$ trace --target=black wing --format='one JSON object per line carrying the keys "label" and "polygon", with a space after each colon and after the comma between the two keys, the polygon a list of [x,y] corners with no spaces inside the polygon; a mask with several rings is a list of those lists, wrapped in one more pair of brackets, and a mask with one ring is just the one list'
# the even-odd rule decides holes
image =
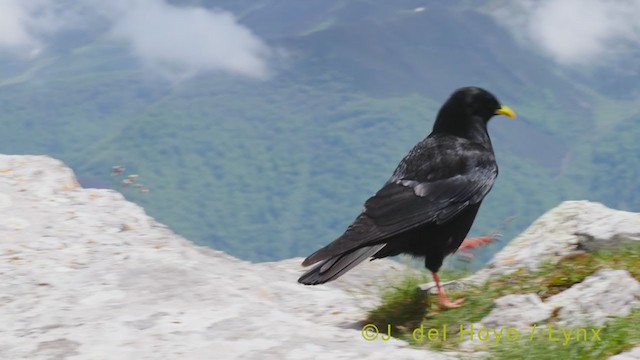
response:
{"label": "black wing", "polygon": [[441,224],[450,220],[470,205],[479,203],[491,189],[498,173],[496,162],[492,151],[480,145],[461,138],[441,136],[427,138],[416,146],[402,161],[392,176],[382,189],[366,201],[364,210],[349,227],[342,236],[310,256],[303,262],[304,266],[356,249],[381,243],[393,236],[422,225],[430,223]]}

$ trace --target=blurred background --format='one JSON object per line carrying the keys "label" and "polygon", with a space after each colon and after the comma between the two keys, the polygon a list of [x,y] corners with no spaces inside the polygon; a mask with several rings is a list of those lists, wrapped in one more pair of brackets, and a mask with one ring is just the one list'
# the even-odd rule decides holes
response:
{"label": "blurred background", "polygon": [[481,235],[500,229],[504,240],[482,250],[468,266],[477,267],[545,211],[566,199],[588,199],[621,209],[640,211],[640,125],[640,1],[568,0],[563,1],[287,0],[2,0],[0,8],[0,154],[45,154],[61,159],[74,169],[83,187],[114,188],[145,208],[147,213],[189,239],[249,261],[268,261],[306,255],[340,235],[361,209],[363,202],[380,188],[409,149],[428,134],[440,105],[458,87],[470,85],[485,87],[518,113],[518,120],[497,117],[489,124],[501,174],[485,201],[470,235]]}

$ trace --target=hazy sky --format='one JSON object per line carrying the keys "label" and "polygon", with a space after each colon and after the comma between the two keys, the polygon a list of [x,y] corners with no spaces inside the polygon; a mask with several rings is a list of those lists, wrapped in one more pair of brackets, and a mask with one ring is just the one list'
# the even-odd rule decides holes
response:
{"label": "hazy sky", "polygon": [[201,8],[173,6],[162,0],[0,0],[0,49],[25,58],[35,57],[47,48],[47,40],[61,30],[72,28],[81,29],[93,26],[98,19],[109,24],[105,35],[126,42],[143,64],[165,76],[173,78],[184,78],[206,70],[222,70],[256,78],[265,78],[268,73],[268,59],[271,54],[270,48],[247,28],[239,24],[231,12],[213,11]]}
{"label": "hazy sky", "polygon": [[496,10],[496,18],[510,28],[522,42],[536,47],[559,63],[567,65],[595,65],[606,64],[606,60],[632,48],[640,46],[640,0],[520,0],[505,3],[507,7]]}

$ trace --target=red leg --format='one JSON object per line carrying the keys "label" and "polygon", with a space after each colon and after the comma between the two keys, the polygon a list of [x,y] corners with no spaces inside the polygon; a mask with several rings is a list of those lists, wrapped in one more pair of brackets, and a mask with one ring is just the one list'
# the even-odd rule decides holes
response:
{"label": "red leg", "polygon": [[486,245],[498,238],[498,235],[491,235],[487,236],[483,236],[474,238],[468,238],[464,240],[458,249],[458,250],[462,250],[469,249]]}
{"label": "red leg", "polygon": [[464,298],[459,299],[453,302],[450,301],[446,296],[442,288],[441,287],[439,278],[436,272],[432,272],[432,275],[436,284],[440,301],[445,308],[455,308],[460,307],[462,303],[464,300]]}

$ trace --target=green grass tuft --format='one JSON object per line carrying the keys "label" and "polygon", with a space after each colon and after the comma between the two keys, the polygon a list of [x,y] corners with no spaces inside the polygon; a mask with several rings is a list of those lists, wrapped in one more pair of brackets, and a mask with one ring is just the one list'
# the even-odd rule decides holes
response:
{"label": "green grass tuft", "polygon": [[490,344],[489,349],[492,354],[486,358],[507,360],[525,358],[544,360],[561,359],[604,359],[632,348],[640,343],[640,309],[636,309],[629,316],[616,318],[608,322],[599,333],[599,340],[592,338],[591,328],[597,329],[598,327],[586,327],[588,334],[587,339],[582,338],[578,341],[574,340],[565,343],[564,338],[557,341],[550,341],[546,328],[529,342],[529,337],[515,342],[502,342],[498,344]]}
{"label": "green grass tuft", "polygon": [[413,329],[421,324],[426,314],[428,307],[427,298],[423,292],[417,290],[418,285],[422,284],[429,281],[427,276],[412,274],[408,274],[402,278],[398,284],[384,291],[382,295],[382,304],[369,312],[365,323],[377,325],[377,327],[386,329],[388,324],[391,324],[393,334],[400,334],[409,329]]}

